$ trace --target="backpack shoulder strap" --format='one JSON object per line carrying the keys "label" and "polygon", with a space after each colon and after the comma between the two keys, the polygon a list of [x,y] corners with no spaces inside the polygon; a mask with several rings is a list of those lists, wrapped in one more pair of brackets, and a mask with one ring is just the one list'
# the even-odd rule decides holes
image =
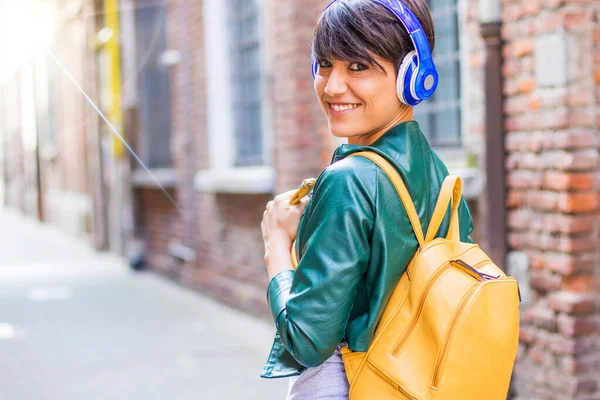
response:
{"label": "backpack shoulder strap", "polygon": [[350,156],[361,156],[370,160],[380,167],[388,177],[398,193],[407,213],[414,232],[420,247],[424,246],[424,237],[420,221],[416,210],[414,204],[406,187],[397,170],[383,157],[375,152],[367,151],[362,151],[351,154]]}
{"label": "backpack shoulder strap", "polygon": [[451,218],[448,232],[447,239],[456,241],[460,241],[460,229],[458,217],[458,209],[462,195],[462,183],[460,177],[449,175],[445,179],[441,188],[433,215],[427,231],[425,240],[427,243],[433,239],[437,233],[446,214],[449,204],[452,204],[451,211]]}

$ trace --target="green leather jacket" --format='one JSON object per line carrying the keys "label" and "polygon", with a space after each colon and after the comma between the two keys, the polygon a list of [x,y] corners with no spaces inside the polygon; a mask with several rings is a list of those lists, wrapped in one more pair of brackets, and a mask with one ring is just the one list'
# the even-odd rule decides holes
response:
{"label": "green leather jacket", "polygon": [[[417,250],[417,241],[398,195],[388,178],[373,162],[363,157],[346,157],[354,152],[372,150],[387,158],[399,171],[415,204],[424,232],[426,232],[443,180],[448,174],[447,168],[431,148],[416,122],[411,121],[395,126],[371,146],[341,145],[335,151],[331,164],[318,178],[307,206],[299,223],[296,246],[299,263],[297,270],[280,272],[268,284],[267,298],[277,329],[273,346],[261,376],[265,378],[275,378],[298,375],[303,369],[321,364],[333,354],[338,344],[344,340],[353,351],[367,351],[386,303],[401,275]],[[461,240],[468,241],[473,228],[472,220],[464,198],[459,210]],[[437,236],[446,236],[449,217],[448,213]]]}

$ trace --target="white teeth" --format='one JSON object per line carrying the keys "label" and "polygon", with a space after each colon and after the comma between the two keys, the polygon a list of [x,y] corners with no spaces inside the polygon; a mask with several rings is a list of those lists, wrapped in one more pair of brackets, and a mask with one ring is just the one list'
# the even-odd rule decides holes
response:
{"label": "white teeth", "polygon": [[345,105],[335,104],[330,103],[331,108],[335,110],[336,111],[343,111],[352,109],[357,108],[360,104]]}

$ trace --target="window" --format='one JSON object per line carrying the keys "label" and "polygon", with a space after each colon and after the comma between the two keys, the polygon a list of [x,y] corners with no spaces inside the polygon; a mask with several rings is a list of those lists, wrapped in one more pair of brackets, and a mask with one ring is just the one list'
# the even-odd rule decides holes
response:
{"label": "window", "polygon": [[201,191],[232,193],[272,193],[275,182],[275,173],[270,164],[271,127],[270,100],[265,94],[265,77],[270,73],[268,60],[271,56],[272,46],[270,36],[264,33],[271,27],[264,9],[270,3],[258,0],[203,0],[204,34],[204,58],[206,70],[207,140],[210,158],[209,169],[198,171],[195,182],[196,188]]}
{"label": "window", "polygon": [[230,71],[235,150],[234,160],[235,166],[254,166],[263,164],[262,115],[262,86],[260,52],[259,21],[259,7],[258,0],[228,0],[228,13],[230,30],[230,54],[232,67]]}
{"label": "window", "polygon": [[162,3],[142,1],[136,10],[135,15],[136,35],[139,47],[137,50],[138,58],[140,105],[141,138],[139,151],[142,159],[150,168],[171,168],[171,115],[169,75],[168,67],[160,62],[159,57],[166,49],[166,5]]}
{"label": "window", "polygon": [[414,110],[414,117],[419,123],[423,132],[428,138],[433,147],[461,147],[460,74],[458,18],[458,7],[457,0],[428,0],[431,10],[436,31],[436,37],[434,53],[434,59],[439,75],[439,82],[435,94],[428,100],[419,104]]}

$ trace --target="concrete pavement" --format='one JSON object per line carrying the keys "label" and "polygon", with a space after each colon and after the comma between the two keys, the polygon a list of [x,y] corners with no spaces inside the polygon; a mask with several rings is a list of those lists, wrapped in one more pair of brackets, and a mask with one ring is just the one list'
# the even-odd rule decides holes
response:
{"label": "concrete pavement", "polygon": [[112,255],[96,253],[84,242],[65,235],[50,226],[39,224],[12,212],[0,211],[0,400],[75,400],[252,399],[286,399],[287,380],[265,380],[258,377],[269,351],[274,330],[273,326],[229,308],[151,273],[132,273],[121,259]]}

